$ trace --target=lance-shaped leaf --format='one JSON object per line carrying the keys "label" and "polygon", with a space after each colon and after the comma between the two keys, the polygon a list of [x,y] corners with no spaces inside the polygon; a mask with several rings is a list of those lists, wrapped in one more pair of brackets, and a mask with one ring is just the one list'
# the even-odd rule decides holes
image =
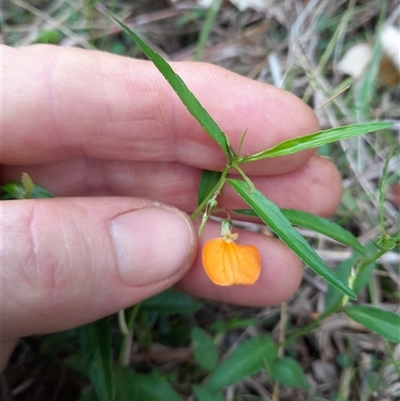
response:
{"label": "lance-shaped leaf", "polygon": [[340,280],[337,276],[324,262],[315,252],[304,238],[297,230],[293,228],[289,220],[285,217],[277,206],[266,198],[263,194],[256,189],[249,193],[247,184],[243,181],[232,179],[227,180],[234,189],[249,205],[257,214],[266,225],[288,246],[299,256],[301,260],[309,266],[314,272],[318,274],[337,289],[351,298],[355,299],[356,295],[349,287]]}
{"label": "lance-shaped leaf", "polygon": [[292,154],[306,149],[313,148],[342,139],[345,139],[356,136],[363,135],[370,132],[391,127],[394,124],[385,122],[372,122],[370,123],[358,124],[334,128],[318,132],[308,135],[287,140],[280,143],[274,147],[260,152],[253,155],[247,156],[240,158],[240,163],[259,160],[266,158],[274,157]]}
{"label": "lance-shaped leaf", "polygon": [[369,306],[357,305],[350,305],[344,308],[345,313],[354,320],[363,325],[372,331],[393,342],[400,344],[400,316],[392,312]]}
{"label": "lance-shaped leaf", "polygon": [[[283,215],[289,220],[291,224],[306,228],[322,234],[351,247],[362,254],[365,253],[363,246],[359,242],[351,233],[335,223],[328,220],[303,211],[291,209],[280,209]],[[252,209],[237,209],[232,212],[244,215],[258,217],[257,213]]]}
{"label": "lance-shaped leaf", "polygon": [[203,129],[216,141],[228,158],[233,157],[227,137],[189,89],[179,75],[176,74],[168,63],[136,34],[124,24],[115,18],[114,21],[118,23],[126,33],[139,47],[143,52],[154,64],[177,94],[185,106],[200,124]]}
{"label": "lance-shaped leaf", "polygon": [[255,374],[262,370],[266,365],[270,365],[277,356],[277,347],[270,337],[264,335],[260,335],[247,340],[242,343],[225,359],[217,366],[216,370],[212,373],[206,386],[211,389],[217,389],[227,387],[238,382],[247,376]]}

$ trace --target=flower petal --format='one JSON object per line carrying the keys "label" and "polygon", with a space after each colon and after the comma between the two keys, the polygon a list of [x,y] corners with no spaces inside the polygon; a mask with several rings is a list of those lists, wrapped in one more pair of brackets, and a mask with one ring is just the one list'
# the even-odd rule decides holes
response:
{"label": "flower petal", "polygon": [[233,242],[227,242],[222,238],[218,238],[207,241],[203,248],[202,259],[203,257],[203,265],[208,276],[216,285],[227,286],[237,284],[250,285],[254,283],[259,276],[261,268],[260,263],[260,255],[258,249],[252,245],[240,245]]}

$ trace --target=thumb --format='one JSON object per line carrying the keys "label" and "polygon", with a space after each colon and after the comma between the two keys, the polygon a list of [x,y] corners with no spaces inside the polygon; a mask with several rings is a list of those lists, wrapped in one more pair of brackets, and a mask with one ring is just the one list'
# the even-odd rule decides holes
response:
{"label": "thumb", "polygon": [[138,302],[174,284],[189,268],[195,256],[196,242],[193,227],[188,217],[176,209],[143,199],[116,198],[65,198],[11,201],[2,202],[2,236],[1,249],[3,269],[2,274],[2,341],[25,335],[63,330],[97,319]]}

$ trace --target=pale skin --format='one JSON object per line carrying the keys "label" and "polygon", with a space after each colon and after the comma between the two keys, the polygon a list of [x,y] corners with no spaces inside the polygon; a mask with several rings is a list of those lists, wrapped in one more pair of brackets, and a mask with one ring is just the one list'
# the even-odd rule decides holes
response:
{"label": "pale skin", "polygon": [[[213,284],[203,270],[200,250],[206,240],[220,236],[220,226],[209,221],[201,238],[197,238],[198,223],[193,224],[187,216],[196,208],[198,186],[202,169],[222,170],[226,162],[223,153],[188,112],[161,75],[151,63],[93,51],[40,45],[16,49],[2,46],[2,144],[0,184],[19,179],[23,171],[57,196],[52,200],[2,201],[0,368],[4,368],[18,338],[27,335],[55,332],[78,326],[118,311],[172,286],[194,296],[250,306],[265,306],[279,303],[289,298],[299,286],[303,266],[293,252],[276,239],[240,230],[239,243],[256,245],[260,250],[262,269],[258,281],[252,286],[219,287]],[[313,111],[293,95],[268,85],[253,81],[212,65],[197,63],[174,63],[173,67],[228,136],[233,148],[237,149],[242,132],[249,130],[240,154],[250,154],[272,146],[284,140],[320,130]],[[326,217],[336,209],[341,197],[341,179],[333,163],[310,150],[293,155],[242,166],[258,189],[281,207],[299,209]],[[227,186],[221,193],[219,208],[246,207]]]}

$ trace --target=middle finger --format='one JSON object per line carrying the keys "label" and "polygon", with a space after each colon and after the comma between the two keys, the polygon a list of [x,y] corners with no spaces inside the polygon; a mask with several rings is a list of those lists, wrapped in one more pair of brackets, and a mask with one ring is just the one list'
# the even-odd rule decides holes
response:
{"label": "middle finger", "polygon": [[[22,171],[28,172],[35,183],[43,186],[56,196],[105,196],[109,195],[141,197],[172,205],[189,213],[197,207],[197,193],[202,171],[194,167],[175,162],[140,162],[112,161],[92,159],[79,159],[44,165],[34,166],[16,166],[3,168],[2,181],[19,180]],[[297,209],[324,216],[331,214],[335,209],[340,201],[341,193],[341,182],[339,174],[334,166],[328,159],[315,155],[300,169],[284,174],[272,176],[256,176],[250,177],[256,188],[280,207]],[[228,209],[245,207],[245,203],[237,196],[228,184],[223,190],[219,202],[219,206]]]}

